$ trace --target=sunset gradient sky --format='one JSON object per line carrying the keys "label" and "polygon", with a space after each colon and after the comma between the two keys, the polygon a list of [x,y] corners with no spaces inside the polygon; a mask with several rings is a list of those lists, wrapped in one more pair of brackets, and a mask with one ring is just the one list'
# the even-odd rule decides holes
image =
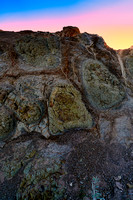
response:
{"label": "sunset gradient sky", "polygon": [[0,13],[0,29],[8,31],[8,30],[13,31],[27,30],[40,31],[46,31],[53,32],[57,31],[62,30],[63,26],[78,26],[81,32],[86,32],[99,35],[103,37],[106,43],[111,47],[115,49],[121,49],[128,48],[133,45],[133,0],[81,0],[57,0],[53,1],[35,0],[7,0],[1,2]]}

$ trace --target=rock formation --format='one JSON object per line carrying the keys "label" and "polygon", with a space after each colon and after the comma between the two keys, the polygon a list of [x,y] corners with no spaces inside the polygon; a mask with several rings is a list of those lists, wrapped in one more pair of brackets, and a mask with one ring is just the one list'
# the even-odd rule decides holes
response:
{"label": "rock formation", "polygon": [[[133,178],[132,174],[133,154],[133,81],[132,77],[133,73],[133,48],[116,51],[107,46],[103,39],[97,35],[85,33],[80,33],[78,27],[64,27],[62,31],[54,33],[44,32],[23,31],[19,32],[0,32],[0,200],[35,200],[48,199],[55,200],[74,199],[72,200],[85,199],[92,199],[95,192],[100,194],[99,198],[112,200],[121,199],[132,199],[132,190]],[[100,190],[94,191],[94,186]]]}

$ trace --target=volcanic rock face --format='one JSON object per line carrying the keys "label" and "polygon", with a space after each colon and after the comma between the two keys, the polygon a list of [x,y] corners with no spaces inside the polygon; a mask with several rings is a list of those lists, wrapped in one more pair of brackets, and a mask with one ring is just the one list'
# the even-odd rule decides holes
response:
{"label": "volcanic rock face", "polygon": [[61,85],[54,87],[50,97],[48,110],[49,118],[49,129],[51,133],[55,135],[56,134],[63,132],[68,129],[75,128],[88,128],[88,129],[92,127],[92,119],[91,115],[87,110],[81,99],[81,96],[79,92],[71,85]]}
{"label": "volcanic rock face", "polygon": [[131,199],[132,193],[132,187],[133,178],[131,174],[132,167],[133,151],[132,147],[133,139],[133,97],[133,49],[115,51],[107,46],[103,39],[97,35],[93,35],[86,33],[81,33],[77,27],[64,27],[62,31],[57,33],[24,31],[18,32],[0,32],[0,200],[15,199],[21,200],[40,199],[71,199],[76,200],[86,198],[92,199],[95,193],[94,188],[98,188],[102,198],[113,200],[120,199]]}
{"label": "volcanic rock face", "polygon": [[116,76],[110,73],[108,69],[101,63],[97,61],[88,59],[84,64],[83,62],[83,69],[82,67],[83,73],[82,72],[83,81],[83,85],[87,94],[87,97],[88,99],[94,107],[96,107],[100,109],[106,109],[111,107],[121,102],[123,99],[125,95],[125,94],[124,90]]}

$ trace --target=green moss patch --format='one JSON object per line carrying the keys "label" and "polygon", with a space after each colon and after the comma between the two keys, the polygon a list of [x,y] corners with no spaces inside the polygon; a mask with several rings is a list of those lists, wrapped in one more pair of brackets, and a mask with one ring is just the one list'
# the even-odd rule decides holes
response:
{"label": "green moss patch", "polygon": [[13,110],[19,120],[28,125],[31,124],[35,124],[33,123],[39,122],[39,121],[43,115],[44,115],[46,110],[45,106],[43,102],[39,100],[33,99],[33,97],[29,98],[23,97],[14,92],[12,92],[8,97],[8,98],[5,103],[11,110]]}
{"label": "green moss patch", "polygon": [[82,101],[80,93],[71,85],[67,85],[63,86],[62,85],[54,87],[49,100],[48,112],[49,116],[49,129],[52,135],[55,135],[59,133],[63,132],[72,128],[90,128],[92,125],[92,119],[91,115],[87,110],[83,102]]}
{"label": "green moss patch", "polygon": [[86,61],[85,61],[82,67],[82,79],[83,87],[84,87],[87,98],[91,104],[95,107],[99,109],[106,109],[111,108],[111,107],[116,105],[122,101],[125,96],[125,92],[124,89],[115,75],[112,74],[101,62],[90,59]]}
{"label": "green moss patch", "polygon": [[53,68],[54,67],[58,67],[58,66],[60,63],[60,43],[59,38],[55,36],[51,36],[47,38],[41,37],[34,37],[29,35],[25,35],[27,36],[23,36],[20,40],[17,41],[16,45],[16,49],[21,58],[27,62],[28,64],[32,64],[34,66],[43,67],[41,66]]}
{"label": "green moss patch", "polygon": [[19,106],[17,112],[21,121],[26,123],[29,124],[35,123],[39,121],[40,120],[43,113],[42,107],[41,106],[38,102],[34,102],[22,101]]}

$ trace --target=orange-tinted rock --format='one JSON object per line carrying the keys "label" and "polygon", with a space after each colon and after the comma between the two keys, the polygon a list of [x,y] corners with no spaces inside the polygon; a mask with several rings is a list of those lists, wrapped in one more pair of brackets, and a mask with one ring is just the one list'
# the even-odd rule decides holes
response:
{"label": "orange-tinted rock", "polygon": [[73,37],[78,35],[79,33],[80,35],[80,31],[78,27],[66,26],[68,27],[63,27],[63,31],[61,33],[61,37]]}

